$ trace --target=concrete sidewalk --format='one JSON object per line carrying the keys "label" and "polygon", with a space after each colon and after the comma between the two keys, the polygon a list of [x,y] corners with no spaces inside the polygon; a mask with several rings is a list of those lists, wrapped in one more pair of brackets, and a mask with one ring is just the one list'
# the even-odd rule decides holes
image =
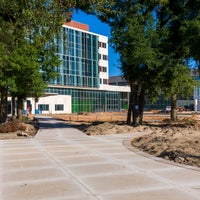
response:
{"label": "concrete sidewalk", "polygon": [[145,157],[133,151],[130,151],[129,140],[134,135],[126,134],[95,136],[87,136],[78,130],[67,126],[64,122],[45,117],[39,118],[41,128],[34,139],[8,140],[0,140],[0,200],[100,200],[196,200],[200,199],[200,168],[195,168],[175,165],[163,162],[159,159],[152,157]]}

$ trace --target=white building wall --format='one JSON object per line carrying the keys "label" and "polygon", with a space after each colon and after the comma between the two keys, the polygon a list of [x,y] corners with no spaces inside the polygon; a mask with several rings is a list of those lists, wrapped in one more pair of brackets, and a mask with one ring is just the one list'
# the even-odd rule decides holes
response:
{"label": "white building wall", "polygon": [[108,60],[104,60],[103,57],[103,55],[106,55],[108,59],[108,37],[100,35],[99,36],[99,42],[105,43],[106,44],[106,48],[100,47],[99,48],[99,54],[101,55],[101,59],[99,61],[99,66],[101,67],[105,67],[107,69],[106,72],[104,72],[100,71],[99,76],[99,80],[100,78],[103,85],[103,81],[104,79],[108,80],[109,78]]}
{"label": "white building wall", "polygon": [[99,78],[102,79],[109,79],[108,74],[103,72],[100,72],[99,74]]}
{"label": "white building wall", "polygon": [[[58,114],[71,113],[72,111],[71,106],[72,108],[71,101],[71,96],[69,95],[50,95],[52,96],[40,97],[37,103],[36,101],[36,104],[33,98],[29,98],[26,100],[30,100],[32,105],[32,113],[35,113],[35,109],[39,111],[39,113],[41,113],[38,109],[38,105],[40,104],[49,105],[49,110],[47,111],[42,110],[42,114]],[[65,106],[63,110],[55,110],[55,106],[57,104]],[[26,109],[26,104],[25,102],[24,109]]]}
{"label": "white building wall", "polygon": [[121,86],[107,85],[100,85],[100,88],[98,89],[108,91],[123,92],[130,92],[130,86]]}

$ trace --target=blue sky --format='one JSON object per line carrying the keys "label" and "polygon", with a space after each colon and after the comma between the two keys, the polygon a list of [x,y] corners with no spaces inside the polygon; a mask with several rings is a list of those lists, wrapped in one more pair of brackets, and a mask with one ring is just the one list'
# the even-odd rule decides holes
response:
{"label": "blue sky", "polygon": [[[107,24],[103,23],[96,17],[92,15],[88,15],[83,12],[79,11],[77,12],[79,13],[74,13],[72,17],[72,20],[83,23],[88,24],[90,28],[89,30],[94,33],[100,34],[105,36],[109,36],[107,37],[110,38],[110,28]],[[117,53],[109,46],[109,76],[113,76],[120,75],[121,73],[119,69],[118,70],[119,62],[119,58]]]}

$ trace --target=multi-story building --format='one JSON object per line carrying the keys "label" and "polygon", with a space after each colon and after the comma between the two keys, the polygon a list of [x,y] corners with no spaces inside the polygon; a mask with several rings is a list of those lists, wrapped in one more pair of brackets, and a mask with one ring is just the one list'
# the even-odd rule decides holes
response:
{"label": "multi-story building", "polygon": [[25,105],[25,111],[27,107],[31,108],[31,112],[54,113],[71,113],[90,112],[113,111],[118,111],[127,107],[127,99],[130,89],[126,86],[123,87],[119,86],[110,86],[108,83],[109,76],[108,71],[109,71],[108,54],[108,38],[105,36],[93,33],[89,31],[89,25],[79,23],[74,21],[70,21],[62,26],[62,31],[59,37],[55,37],[54,41],[57,46],[57,53],[61,61],[60,65],[57,69],[58,75],[57,79],[51,81],[45,90],[45,94],[36,103],[33,98],[29,98]]}
{"label": "multi-story building", "polygon": [[[70,21],[62,26],[62,31],[59,37],[55,37],[54,41],[57,46],[57,53],[60,58],[61,62],[60,66],[57,69],[58,75],[57,79],[51,81],[45,91],[43,96],[39,98],[38,103],[32,98],[28,98],[24,106],[25,113],[29,107],[32,113],[36,112],[41,112],[46,114],[67,113],[97,112],[112,111],[119,111],[128,107],[128,97],[130,90],[130,88],[125,80],[118,76],[112,77],[109,80],[108,45],[108,38],[105,36],[93,33],[89,31],[89,25],[79,23],[74,21]],[[200,103],[199,86],[194,89],[194,99],[192,98],[188,100],[178,100],[178,106],[189,106],[194,105],[195,111],[200,110]],[[145,110],[158,109],[165,109],[166,105],[170,105],[170,102],[165,100],[164,98],[160,98],[157,102],[153,104],[147,100]]]}

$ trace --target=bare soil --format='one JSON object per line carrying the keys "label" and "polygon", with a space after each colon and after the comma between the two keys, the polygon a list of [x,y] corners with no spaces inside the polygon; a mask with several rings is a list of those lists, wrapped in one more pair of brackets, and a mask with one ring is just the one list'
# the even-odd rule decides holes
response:
{"label": "bare soil", "polygon": [[131,140],[131,144],[142,151],[161,158],[176,162],[177,163],[200,167],[200,123],[196,121],[190,121],[186,120],[182,120],[175,123],[166,123],[150,125],[147,126],[146,135],[139,136]]}
{"label": "bare soil", "polygon": [[[83,115],[71,116],[69,119],[69,116],[57,116],[57,117],[67,121],[70,125],[79,129],[88,135],[101,135],[110,134],[137,133],[141,133],[141,135],[134,137],[131,142],[132,146],[133,146],[145,152],[158,157],[179,163],[193,166],[200,167],[200,121],[198,121],[198,115],[188,115],[188,114],[179,116],[179,120],[173,123],[169,121],[169,115],[146,115],[144,118],[144,125],[136,127],[126,125],[125,121],[126,117],[119,113],[108,113],[104,114],[100,114],[96,116],[87,115]],[[114,120],[117,115],[120,116],[118,121]],[[125,118],[122,120],[123,116]]]}
{"label": "bare soil", "polygon": [[0,131],[0,140],[7,139],[19,139],[28,138],[32,138],[36,135],[39,128],[39,124],[37,120],[33,117],[30,117],[29,119],[22,123],[22,125],[26,127],[27,128],[23,131],[19,130],[14,132],[2,133]]}

